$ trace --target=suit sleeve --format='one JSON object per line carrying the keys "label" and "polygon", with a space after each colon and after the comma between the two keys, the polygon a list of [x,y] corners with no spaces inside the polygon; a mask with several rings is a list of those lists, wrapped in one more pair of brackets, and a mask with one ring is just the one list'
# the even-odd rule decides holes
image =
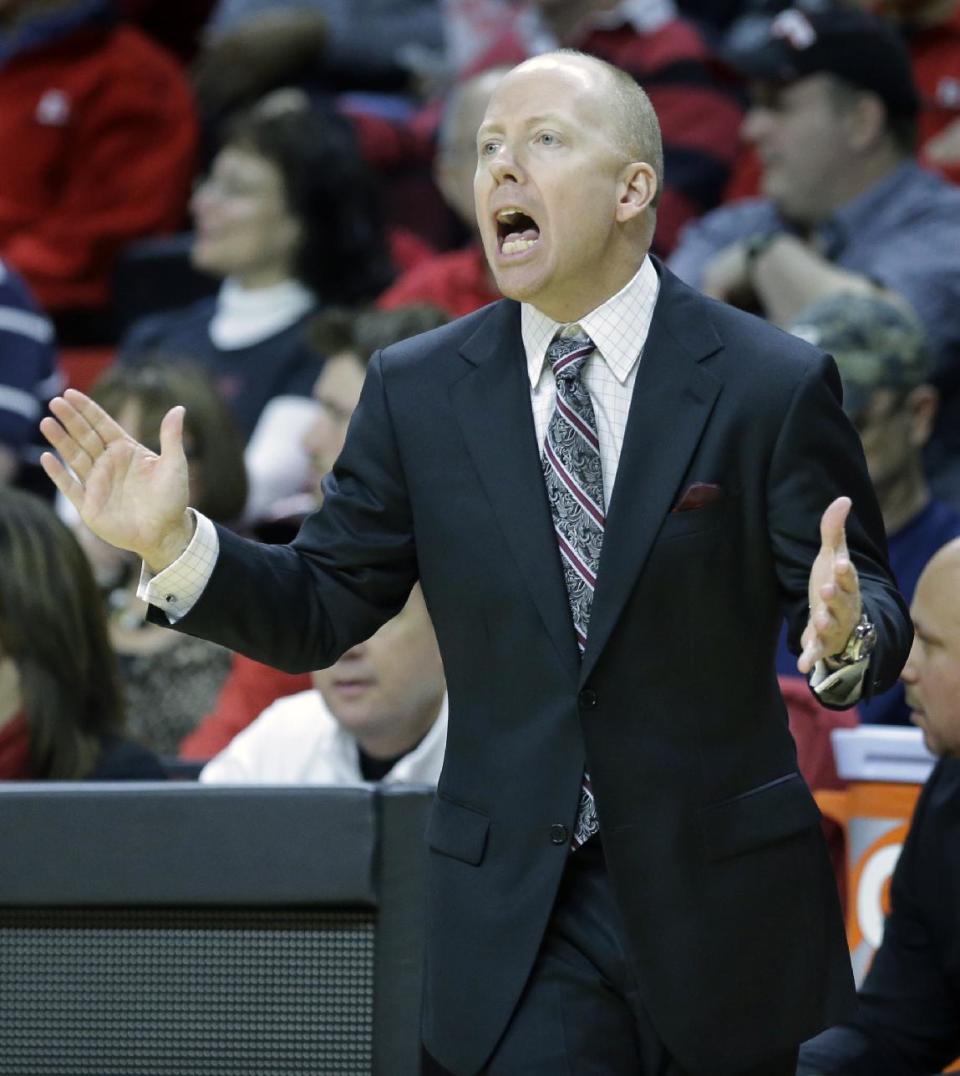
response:
{"label": "suit sleeve", "polygon": [[[819,548],[819,525],[822,512],[837,496],[848,495],[854,504],[847,523],[847,546],[859,577],[863,607],[878,628],[878,642],[863,681],[863,698],[884,690],[893,685],[908,654],[912,636],[908,611],[889,568],[883,520],[868,475],[859,437],[842,411],[840,379],[832,359],[824,355],[813,359],[796,388],[773,453],[768,479],[767,496],[768,525],[788,624],[788,643],[792,652],[799,653],[801,635],[808,619],[808,575]],[[821,696],[820,702],[831,707],[851,705],[846,699],[839,705]]]}
{"label": "suit sleeve", "polygon": [[945,835],[937,832],[936,816],[927,809],[937,784],[936,776],[931,776],[892,879],[891,912],[886,921],[883,939],[858,996],[858,1016],[854,1023],[833,1028],[803,1046],[798,1073],[847,1074],[854,1076],[924,1076],[941,1070],[960,1054],[960,1013],[956,986],[945,965],[946,948],[929,911],[933,889],[944,881],[932,863],[923,864],[931,847],[946,850]]}
{"label": "suit sleeve", "polygon": [[[198,602],[175,624],[178,630],[212,640],[263,663],[294,674],[329,666],[348,648],[365,639],[401,609],[417,577],[412,521],[400,451],[395,439],[379,352],[371,361],[358,407],[351,421],[344,449],[332,472],[325,480],[323,507],[308,517],[293,543],[286,546],[261,545],[218,527],[220,551],[212,576]],[[158,611],[151,609],[151,619],[159,620]]]}

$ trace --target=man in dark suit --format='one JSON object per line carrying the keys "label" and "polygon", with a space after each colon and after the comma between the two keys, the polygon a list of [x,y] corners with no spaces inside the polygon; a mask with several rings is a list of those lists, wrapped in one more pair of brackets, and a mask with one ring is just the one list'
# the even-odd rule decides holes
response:
{"label": "man in dark suit", "polygon": [[957,839],[960,828],[960,539],[954,539],[933,556],[919,579],[911,609],[917,637],[902,675],[913,721],[922,729],[927,747],[941,758],[925,785],[891,884],[891,908],[873,964],[859,992],[857,1014],[848,1024],[829,1030],[802,1047],[799,1072],[806,1074],[842,1074],[846,1076],[924,1076],[941,1071],[960,1055],[960,856]]}
{"label": "man in dark suit", "polygon": [[784,609],[802,670],[826,703],[843,704],[892,684],[909,649],[909,622],[886,565],[882,527],[856,434],[842,415],[836,369],[825,355],[747,315],[699,296],[648,257],[662,164],[658,125],[644,93],[621,71],[577,54],[551,53],[520,64],[497,86],[478,136],[477,212],[485,249],[506,300],[374,356],[342,455],[324,487],[324,504],[289,547],[258,548],[190,513],[177,408],[165,420],[160,456],[151,456],[77,392],[55,401],[41,428],[73,472],[47,453],[46,471],[100,536],[141,553],[147,566],[143,594],[177,626],[291,670],[326,664],[397,612],[419,577],[439,639],[451,698],[447,752],[429,829],[429,896],[423,1036],[436,1065],[460,1074],[792,1073],[799,1041],[847,1014],[854,993],[835,889],[812,797],[799,774],[772,661]]}

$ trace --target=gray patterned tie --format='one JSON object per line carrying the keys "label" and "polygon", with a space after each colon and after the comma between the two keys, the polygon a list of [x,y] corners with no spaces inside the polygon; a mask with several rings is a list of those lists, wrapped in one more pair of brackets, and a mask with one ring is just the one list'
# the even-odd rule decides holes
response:
{"label": "gray patterned tie", "polygon": [[[590,396],[581,379],[582,368],[596,347],[580,328],[574,335],[557,335],[547,349],[546,357],[553,369],[556,381],[556,405],[547,429],[542,460],[543,472],[580,653],[585,649],[591,609],[603,537],[605,515],[601,461],[595,416]],[[585,770],[571,846],[574,851],[599,830],[589,773]]]}

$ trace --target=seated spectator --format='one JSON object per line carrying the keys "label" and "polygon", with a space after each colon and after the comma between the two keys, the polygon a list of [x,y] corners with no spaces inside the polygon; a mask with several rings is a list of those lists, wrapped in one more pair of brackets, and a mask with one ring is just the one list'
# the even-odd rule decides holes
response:
{"label": "seated spectator", "polygon": [[14,270],[0,262],[0,486],[15,483],[25,464],[31,464],[31,449],[39,446],[38,424],[50,399],[64,388],[57,369],[53,326],[37,307],[23,281]]}
{"label": "seated spectator", "polygon": [[[877,11],[896,24],[903,36],[910,55],[920,101],[917,138],[918,159],[923,166],[939,172],[953,183],[960,183],[960,19],[960,0],[857,0],[867,9]],[[748,149],[739,155],[725,195],[726,201],[755,196],[758,192],[762,168],[755,152]],[[755,34],[759,12],[743,15],[728,29],[732,44],[741,33]],[[787,6],[780,2],[776,8]]]}
{"label": "seated spectator", "polygon": [[40,305],[56,319],[61,344],[109,343],[112,323],[109,311],[111,276],[117,252],[132,239],[181,229],[195,163],[197,127],[189,84],[178,63],[134,27],[117,22],[110,0],[6,0],[0,8],[0,154],[5,164],[0,179],[0,254],[23,274]]}
{"label": "seated spectator", "polygon": [[150,356],[202,365],[213,375],[247,442],[246,460],[250,485],[249,516],[256,516],[274,499],[300,490],[308,477],[308,465],[298,437],[315,413],[309,395],[323,361],[304,334],[311,319],[325,303],[354,304],[374,299],[388,283],[392,274],[372,182],[357,154],[349,123],[335,115],[312,110],[303,99],[288,96],[268,98],[249,113],[237,118],[206,179],[195,190],[191,205],[196,225],[191,258],[197,269],[224,279],[218,295],[178,310],[148,317],[134,325],[122,344],[120,360],[129,363]]}
{"label": "seated spectator", "polygon": [[882,942],[859,992],[857,1015],[848,1023],[830,1029],[801,1047],[799,1074],[843,1074],[847,1076],[925,1076],[940,1071],[960,1054],[960,882],[955,839],[960,801],[960,540],[953,540],[933,557],[921,575],[911,608],[917,638],[902,674],[915,723],[923,730],[926,746],[941,758],[925,784],[892,879],[889,915],[885,924]]}
{"label": "seated spectator", "polygon": [[[180,741],[212,705],[230,669],[231,653],[215,644],[160,628],[145,621],[146,605],[135,595],[140,571],[140,559],[98,541],[83,528],[83,539],[108,595],[110,638],[119,660],[130,734],[162,756],[175,756]],[[159,450],[159,431],[162,418],[175,405],[185,405],[184,447],[188,457],[191,503],[211,518],[228,525],[237,521],[247,495],[241,442],[228,410],[204,372],[184,365],[156,362],[137,366],[115,366],[95,384],[92,395],[136,439]]]}
{"label": "seated spectator", "polygon": [[[314,398],[320,406],[314,421],[304,434],[304,444],[311,461],[311,492],[276,505],[274,517],[260,520],[256,535],[260,540],[289,541],[294,537],[305,514],[322,500],[322,478],[330,471],[344,443],[348,422],[357,404],[369,359],[375,352],[395,342],[444,324],[448,318],[441,310],[427,306],[412,306],[388,312],[331,310],[319,316],[311,332],[316,346],[330,356],[314,385]],[[274,699],[303,691],[308,687],[307,676],[278,671],[237,653],[214,708],[180,744],[179,755],[186,759],[205,759],[220,751]]]}
{"label": "seated spectator", "polygon": [[463,248],[434,255],[401,275],[380,297],[377,304],[385,310],[415,303],[430,303],[455,316],[466,314],[502,297],[494,282],[479,239],[474,200],[473,183],[477,160],[476,135],[494,87],[507,69],[495,67],[469,78],[452,90],[445,102],[438,130],[434,167],[434,180],[444,199],[472,238]]}
{"label": "seated spectator", "polygon": [[[937,391],[926,382],[932,368],[923,330],[915,317],[904,308],[873,297],[841,295],[819,301],[798,317],[790,331],[833,355],[838,365],[844,392],[844,409],[858,430],[887,533],[890,564],[901,593],[908,602],[912,599],[920,573],[932,555],[951,539],[960,535],[960,512],[933,497],[923,469],[923,451],[933,425],[937,407]],[[909,711],[901,684],[884,693],[861,701],[857,708],[864,723],[909,724]],[[782,639],[777,661],[778,673],[797,676],[796,661]]]}
{"label": "seated spectator", "polygon": [[162,779],[165,775],[158,761],[148,750],[124,738],[124,707],[102,606],[90,568],[76,539],[45,502],[22,491],[0,488],[0,779],[58,779],[63,780]]}
{"label": "seated spectator", "polygon": [[365,642],[350,649],[330,668],[313,673],[313,689],[276,701],[202,769],[200,781],[215,783],[307,783],[344,784],[365,781],[437,783],[442,766],[446,739],[447,703],[443,669],[434,633],[419,586],[413,590],[403,610]]}
{"label": "seated spectator", "polygon": [[952,407],[960,407],[960,391],[947,394],[945,386],[960,357],[960,273],[956,272],[960,235],[960,190],[918,166],[914,154],[918,101],[908,55],[896,32],[874,17],[855,9],[830,9],[808,14],[789,8],[771,24],[769,35],[732,57],[753,81],[753,104],[744,124],[745,136],[757,146],[764,166],[763,197],[721,207],[687,228],[668,263],[683,279],[713,296],[752,309],[785,327],[813,302],[833,294],[899,296],[913,308],[925,328],[936,364],[934,380],[944,391],[943,414],[934,437],[946,454],[941,466],[948,468],[960,462],[960,425],[952,419]]}
{"label": "seated spectator", "polygon": [[219,0],[211,17],[197,72],[197,90],[207,116],[214,118],[246,104],[275,87],[294,83],[328,92],[351,90],[405,93],[410,87],[412,71],[421,52],[438,52],[443,47],[438,0]]}

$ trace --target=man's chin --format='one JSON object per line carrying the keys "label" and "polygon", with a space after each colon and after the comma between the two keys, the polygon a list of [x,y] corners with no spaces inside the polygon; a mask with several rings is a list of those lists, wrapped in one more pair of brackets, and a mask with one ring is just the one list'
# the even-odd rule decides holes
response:
{"label": "man's chin", "polygon": [[543,282],[539,274],[535,276],[527,270],[526,266],[507,267],[499,265],[493,268],[493,275],[499,291],[507,298],[520,302],[533,303],[542,290]]}

